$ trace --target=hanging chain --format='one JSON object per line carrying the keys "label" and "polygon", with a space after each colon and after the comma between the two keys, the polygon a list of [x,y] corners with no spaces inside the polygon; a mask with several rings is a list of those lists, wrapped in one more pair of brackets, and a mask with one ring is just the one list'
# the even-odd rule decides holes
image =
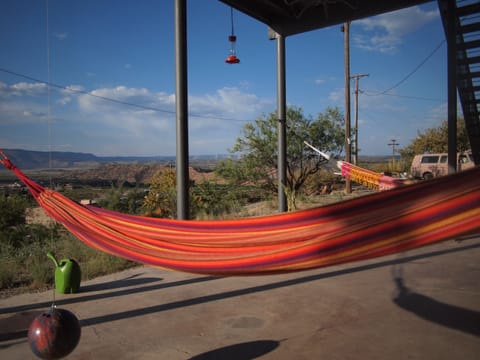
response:
{"label": "hanging chain", "polygon": [[234,35],[234,26],[233,13],[233,9],[231,6],[231,35]]}

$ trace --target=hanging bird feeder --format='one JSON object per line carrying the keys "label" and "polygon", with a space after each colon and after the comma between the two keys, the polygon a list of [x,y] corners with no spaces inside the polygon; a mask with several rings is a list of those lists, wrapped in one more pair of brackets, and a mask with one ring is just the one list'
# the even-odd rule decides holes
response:
{"label": "hanging bird feeder", "polygon": [[233,8],[232,7],[231,10],[231,35],[227,36],[230,43],[230,53],[227,57],[225,61],[228,64],[236,64],[240,63],[240,59],[236,56],[236,37],[234,34],[233,10]]}

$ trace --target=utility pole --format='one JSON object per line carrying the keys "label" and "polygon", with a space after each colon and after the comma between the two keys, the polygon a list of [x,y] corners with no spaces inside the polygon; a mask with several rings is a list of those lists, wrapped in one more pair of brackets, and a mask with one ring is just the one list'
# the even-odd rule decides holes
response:
{"label": "utility pole", "polygon": [[359,82],[360,78],[369,76],[369,74],[356,74],[350,77],[355,80],[355,117],[354,138],[354,164],[358,166],[358,111],[358,102],[359,86]]}
{"label": "utility pole", "polygon": [[395,140],[397,139],[391,139],[391,142],[387,145],[392,146],[392,168],[394,168],[395,162],[395,160],[396,146],[401,145]]}
{"label": "utility pole", "polygon": [[[350,22],[346,21],[341,29],[344,34],[344,52],[345,74],[345,161],[351,163],[351,130],[350,107],[350,64],[349,41],[349,32]],[[349,178],[346,178],[346,193],[351,193],[352,189],[351,186],[351,182]]]}

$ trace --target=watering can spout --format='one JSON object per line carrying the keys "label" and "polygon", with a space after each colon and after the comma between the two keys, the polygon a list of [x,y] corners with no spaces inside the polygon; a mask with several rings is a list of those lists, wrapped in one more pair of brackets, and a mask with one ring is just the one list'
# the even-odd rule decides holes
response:
{"label": "watering can spout", "polygon": [[60,265],[56,258],[55,259],[55,255],[51,252],[48,252],[47,255],[47,257],[51,259],[54,263],[57,268],[61,266]]}

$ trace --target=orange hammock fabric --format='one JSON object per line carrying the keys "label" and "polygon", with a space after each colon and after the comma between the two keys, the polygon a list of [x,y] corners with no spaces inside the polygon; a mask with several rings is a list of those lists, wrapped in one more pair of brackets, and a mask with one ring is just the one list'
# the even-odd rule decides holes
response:
{"label": "orange hammock fabric", "polygon": [[341,171],[342,176],[372,189],[383,191],[392,189],[407,184],[406,179],[395,178],[363,168],[357,166],[348,162],[332,159],[331,156],[323,152],[304,140],[304,144],[313,150],[327,161],[328,164],[333,165]]}
{"label": "orange hammock fabric", "polygon": [[350,163],[346,162],[338,161],[342,176],[350,179],[358,183],[366,186],[370,188],[382,191],[386,190],[390,190],[397,187],[404,185],[404,180],[395,178],[389,176],[356,166]]}
{"label": "orange hammock fabric", "polygon": [[480,167],[456,174],[413,185],[404,186],[328,206],[289,213],[261,217],[212,221],[177,220],[152,218],[123,214],[91,206],[83,206],[54,191],[45,188],[31,180],[10,162],[3,152],[4,159],[0,161],[23,181],[37,201],[50,216],[62,224],[72,233],[85,243],[99,250],[148,265],[188,272],[219,275],[255,275],[299,271],[376,257],[399,252],[442,241],[480,232]]}

